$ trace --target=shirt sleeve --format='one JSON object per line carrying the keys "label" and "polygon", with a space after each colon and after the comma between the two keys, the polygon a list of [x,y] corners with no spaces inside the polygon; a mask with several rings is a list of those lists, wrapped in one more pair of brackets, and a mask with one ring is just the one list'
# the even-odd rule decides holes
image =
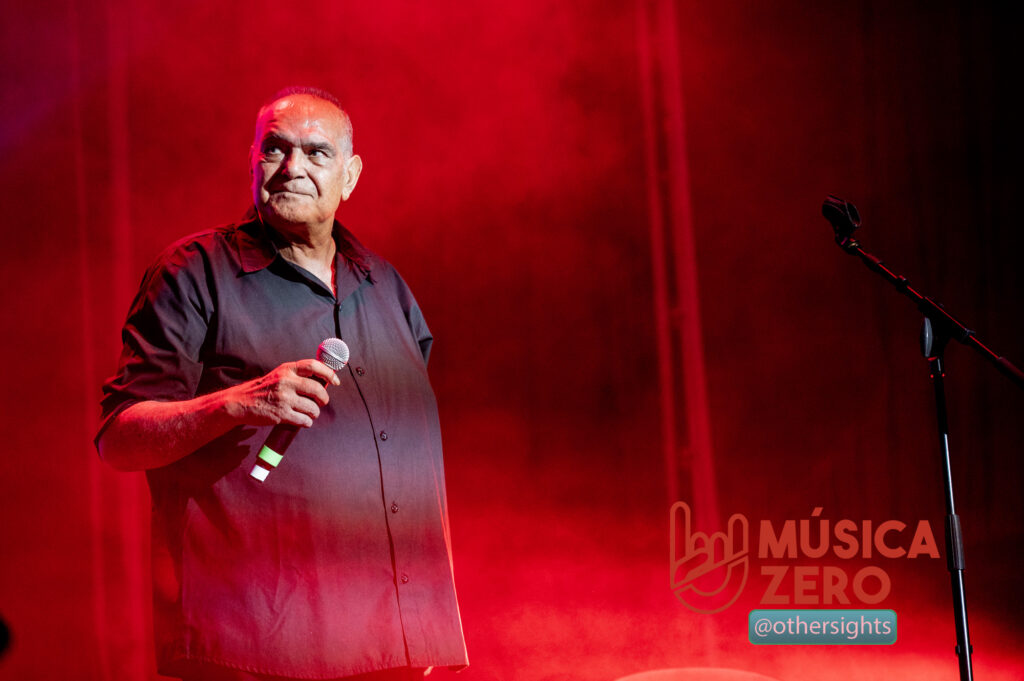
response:
{"label": "shirt sleeve", "polygon": [[395,280],[401,307],[412,334],[419,347],[424,363],[427,364],[433,342],[433,338],[420,308],[408,286],[395,269],[391,268]]}
{"label": "shirt sleeve", "polygon": [[171,248],[146,272],[122,330],[123,346],[116,374],[104,384],[101,405],[101,422],[96,441],[119,413],[133,404],[147,400],[166,401],[186,400],[194,398],[202,371],[201,353],[209,326],[211,305],[202,255],[194,244]]}

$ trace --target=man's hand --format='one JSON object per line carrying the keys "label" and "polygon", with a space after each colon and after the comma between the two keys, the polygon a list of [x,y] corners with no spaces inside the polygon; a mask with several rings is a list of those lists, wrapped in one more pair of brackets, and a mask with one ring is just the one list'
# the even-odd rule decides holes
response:
{"label": "man's hand", "polygon": [[223,391],[224,407],[228,414],[240,424],[261,426],[266,425],[288,424],[305,427],[311,426],[329,400],[324,384],[340,385],[340,381],[335,372],[324,364],[313,359],[283,364],[264,376],[227,389]]}
{"label": "man's hand", "polygon": [[119,414],[104,431],[98,444],[101,457],[118,470],[142,470],[165,466],[186,456],[233,428],[242,425],[261,426],[285,423],[303,427],[311,426],[329,400],[324,384],[340,385],[340,380],[333,370],[313,358],[283,364],[264,376],[223,390],[184,401],[174,402],[147,401],[134,404]]}

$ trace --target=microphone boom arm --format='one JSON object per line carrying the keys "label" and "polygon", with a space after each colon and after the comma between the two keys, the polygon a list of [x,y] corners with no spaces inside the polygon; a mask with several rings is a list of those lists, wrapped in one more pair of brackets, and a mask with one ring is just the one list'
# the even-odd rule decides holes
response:
{"label": "microphone boom arm", "polygon": [[[860,225],[860,217],[855,205],[830,194],[823,203],[822,214],[831,223],[836,236],[836,241],[845,252],[858,257],[870,269],[879,274],[901,293],[913,301],[921,313],[931,321],[938,345],[934,346],[941,353],[947,339],[953,339],[973,349],[994,365],[996,369],[1019,387],[1024,389],[1024,373],[1010,361],[996,353],[980,341],[973,331],[948,312],[931,298],[920,293],[910,285],[906,277],[895,273],[888,268],[880,258],[866,251],[852,235]],[[926,354],[932,354],[930,349]]]}

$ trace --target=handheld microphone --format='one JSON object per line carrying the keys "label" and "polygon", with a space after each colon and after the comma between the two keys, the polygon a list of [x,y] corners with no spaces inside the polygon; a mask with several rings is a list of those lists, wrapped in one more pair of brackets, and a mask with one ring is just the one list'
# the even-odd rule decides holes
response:
{"label": "handheld microphone", "polygon": [[[271,470],[278,466],[282,460],[285,452],[300,429],[300,426],[288,424],[278,424],[272,429],[258,455],[257,461],[250,473],[251,477],[261,482],[265,481]],[[328,338],[321,343],[317,350],[316,359],[336,371],[343,369],[347,364],[351,353],[346,343],[339,338]],[[325,381],[315,375],[313,379],[326,386]]]}

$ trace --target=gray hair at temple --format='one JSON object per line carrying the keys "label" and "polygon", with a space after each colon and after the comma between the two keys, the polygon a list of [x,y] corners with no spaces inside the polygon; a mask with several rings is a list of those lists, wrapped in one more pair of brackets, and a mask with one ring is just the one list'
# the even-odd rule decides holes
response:
{"label": "gray hair at temple", "polygon": [[338,109],[342,117],[343,133],[341,143],[343,158],[347,160],[353,153],[353,129],[350,117],[342,107],[339,101],[334,95],[327,91],[319,88],[307,86],[289,86],[278,91],[262,105],[257,114],[257,124],[267,108],[277,101],[286,97],[294,95],[307,95],[329,103]]}

